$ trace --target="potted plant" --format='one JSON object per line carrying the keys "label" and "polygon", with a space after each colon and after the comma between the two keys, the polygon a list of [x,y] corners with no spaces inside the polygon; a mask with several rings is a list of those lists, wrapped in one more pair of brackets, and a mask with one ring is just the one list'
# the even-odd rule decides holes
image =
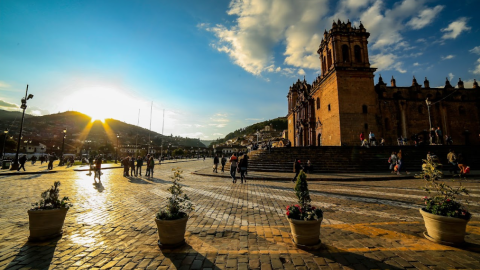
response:
{"label": "potted plant", "polygon": [[61,182],[55,181],[53,186],[45,191],[41,195],[41,199],[39,202],[32,204],[33,208],[28,211],[29,219],[29,226],[30,232],[29,241],[42,241],[56,237],[63,234],[62,229],[67,212],[71,204],[67,202],[70,200],[66,197],[60,200],[59,194],[60,190],[59,187]]}
{"label": "potted plant", "polygon": [[185,237],[186,226],[188,219],[188,212],[195,208],[186,194],[183,195],[182,187],[179,182],[183,179],[182,172],[179,168],[175,169],[172,169],[173,173],[172,180],[173,178],[173,184],[168,190],[171,195],[167,200],[167,204],[158,212],[155,219],[158,229],[158,233],[159,239],[158,243],[159,247],[170,248],[177,247],[183,245],[185,242],[184,235]]}
{"label": "potted plant", "polygon": [[298,204],[289,206],[286,207],[287,213],[286,211],[287,218],[290,224],[293,240],[297,247],[307,249],[318,249],[320,246],[320,226],[323,219],[323,211],[314,207],[310,204],[311,200],[309,193],[306,174],[302,170],[298,175],[295,187],[296,195],[298,199]]}
{"label": "potted plant", "polygon": [[[424,234],[426,238],[434,242],[447,245],[458,245],[463,243],[466,232],[466,226],[471,217],[469,211],[460,203],[456,199],[457,196],[463,194],[468,195],[468,191],[459,183],[458,187],[453,187],[441,181],[442,175],[438,161],[431,159],[427,159],[422,166],[422,171],[417,177],[424,179],[426,183],[423,189],[429,193],[424,198],[425,207],[419,210],[424,219],[426,230]],[[430,193],[434,193],[433,197]]]}

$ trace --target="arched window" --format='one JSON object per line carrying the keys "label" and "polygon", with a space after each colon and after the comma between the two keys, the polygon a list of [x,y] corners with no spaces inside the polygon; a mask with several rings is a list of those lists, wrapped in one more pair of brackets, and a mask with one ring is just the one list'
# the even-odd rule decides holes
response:
{"label": "arched window", "polygon": [[344,44],[343,46],[342,44],[342,54],[343,62],[345,63],[350,61],[349,58],[349,49],[348,45]]}
{"label": "arched window", "polygon": [[364,114],[368,113],[368,109],[367,105],[363,105],[362,108],[362,110]]}
{"label": "arched window", "polygon": [[326,60],[325,56],[323,56],[322,67],[323,72],[325,75],[327,71],[326,66]]}
{"label": "arched window", "polygon": [[361,49],[359,45],[355,45],[354,49],[355,61],[356,63],[360,63],[362,62]]}
{"label": "arched window", "polygon": [[320,101],[319,97],[317,97],[316,101],[317,105],[316,103],[317,107],[317,110],[320,109]]}
{"label": "arched window", "polygon": [[462,106],[460,106],[459,109],[459,114],[461,115],[465,115],[466,113],[465,108]]}
{"label": "arched window", "polygon": [[329,70],[332,64],[332,58],[331,51],[329,50],[327,50],[327,69]]}
{"label": "arched window", "polygon": [[383,126],[385,126],[385,130],[388,131],[390,130],[390,123],[388,118],[385,118],[384,123],[385,121],[385,125]]}
{"label": "arched window", "polygon": [[332,110],[331,109],[331,105],[329,103],[328,105],[328,111]]}

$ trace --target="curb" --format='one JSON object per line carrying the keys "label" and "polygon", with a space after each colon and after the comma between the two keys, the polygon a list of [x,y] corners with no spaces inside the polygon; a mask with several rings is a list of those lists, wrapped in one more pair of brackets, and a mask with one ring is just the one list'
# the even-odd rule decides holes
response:
{"label": "curb", "polygon": [[[376,177],[368,177],[350,178],[352,177],[346,178],[308,178],[308,181],[365,181],[377,181],[394,180],[415,179],[414,175],[404,175],[400,176],[396,176]],[[287,181],[291,181],[291,177],[248,177],[247,180],[261,180],[266,181],[270,180],[275,181],[282,180]],[[215,175],[203,173],[195,172],[190,173],[195,175],[212,177],[227,178],[231,179],[231,175]]]}
{"label": "curb", "polygon": [[4,173],[0,173],[0,176],[8,176],[25,175],[43,174],[55,173],[59,172],[57,171],[49,170],[51,171],[46,171],[28,172],[20,172]]}

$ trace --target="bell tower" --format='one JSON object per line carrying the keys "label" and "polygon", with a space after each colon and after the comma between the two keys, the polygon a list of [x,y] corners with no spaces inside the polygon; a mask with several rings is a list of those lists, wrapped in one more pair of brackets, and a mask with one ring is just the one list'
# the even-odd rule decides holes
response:
{"label": "bell tower", "polygon": [[357,28],[349,21],[345,22],[334,21],[330,30],[324,32],[318,51],[322,71],[318,86],[313,89],[312,94],[314,99],[325,105],[317,108],[316,114],[322,124],[322,145],[359,145],[359,136],[360,132],[367,134],[371,131],[379,137],[383,135],[376,119],[378,108],[378,96],[375,91],[373,78],[376,69],[370,67],[368,52],[368,39],[370,35],[361,22]]}

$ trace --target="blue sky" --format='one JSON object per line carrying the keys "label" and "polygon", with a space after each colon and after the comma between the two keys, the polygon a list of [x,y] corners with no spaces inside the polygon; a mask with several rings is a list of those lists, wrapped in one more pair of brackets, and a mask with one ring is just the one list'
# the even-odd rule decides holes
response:
{"label": "blue sky", "polygon": [[474,78],[480,79],[480,19],[477,14],[480,9],[480,1],[472,0],[453,1],[411,0],[388,1],[384,0],[310,0],[200,1],[34,1],[2,0],[0,4],[0,109],[16,110],[28,82],[30,92],[36,96],[29,103],[29,113],[45,114],[68,110],[77,110],[98,118],[114,118],[136,125],[140,109],[140,126],[148,128],[150,120],[150,105],[153,101],[152,130],[162,132],[162,116],[165,109],[165,133],[204,139],[221,137],[234,130],[256,122],[287,115],[286,95],[291,84],[304,76],[310,83],[321,70],[316,52],[324,30],[330,28],[333,19],[349,20],[357,26],[360,20],[371,34],[369,41],[370,62],[387,82],[393,74],[399,86],[410,86],[413,74],[421,84],[427,76],[432,87],[443,86],[447,76],[454,86],[460,77],[470,88]]}

